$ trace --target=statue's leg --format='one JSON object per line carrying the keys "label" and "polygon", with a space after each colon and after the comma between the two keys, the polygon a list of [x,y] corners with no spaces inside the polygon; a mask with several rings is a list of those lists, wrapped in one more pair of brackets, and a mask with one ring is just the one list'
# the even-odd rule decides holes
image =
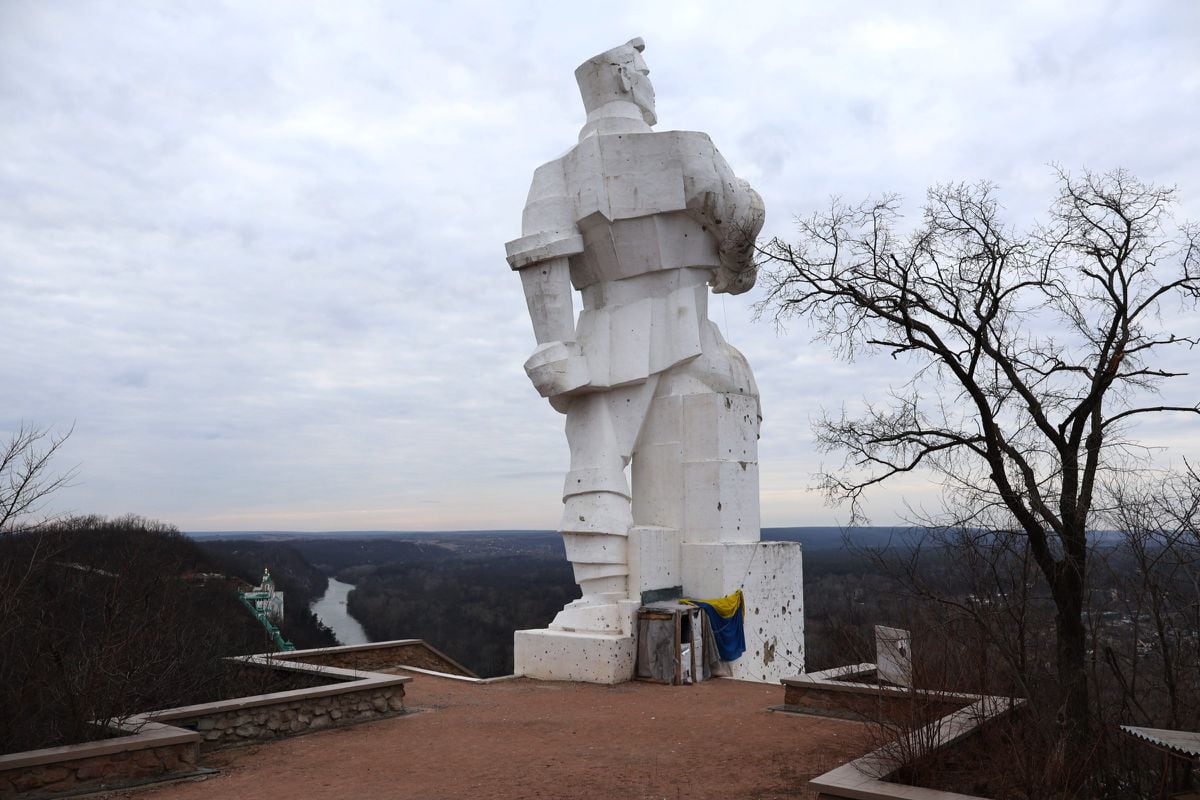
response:
{"label": "statue's leg", "polygon": [[703,354],[662,374],[634,459],[632,473],[635,523],[678,529],[686,542],[717,542],[758,541],[760,533],[757,445],[760,417],[758,390],[749,366],[742,354],[726,343],[713,323],[705,323],[702,329]]}
{"label": "statue's leg", "polygon": [[[628,568],[626,541],[632,522],[630,491],[624,472],[658,379],[654,376],[642,384],[586,395],[573,399],[567,413],[566,432],[571,455],[571,467],[564,482],[564,511],[560,527],[568,559],[571,563],[583,596],[573,606],[613,603],[626,597]],[[554,626],[567,626],[561,613]]]}

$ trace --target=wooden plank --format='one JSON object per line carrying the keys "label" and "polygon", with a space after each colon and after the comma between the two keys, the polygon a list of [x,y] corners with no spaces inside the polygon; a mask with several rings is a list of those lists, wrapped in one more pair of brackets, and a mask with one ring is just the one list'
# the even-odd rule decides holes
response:
{"label": "wooden plank", "polygon": [[697,628],[695,616],[689,612],[689,629],[691,634],[690,639],[690,657],[691,679],[693,687],[698,681],[696,658],[697,649],[696,644],[696,628]]}
{"label": "wooden plank", "polygon": [[675,685],[682,685],[682,679],[681,626],[681,615],[678,613],[674,613],[674,638],[675,672]]}

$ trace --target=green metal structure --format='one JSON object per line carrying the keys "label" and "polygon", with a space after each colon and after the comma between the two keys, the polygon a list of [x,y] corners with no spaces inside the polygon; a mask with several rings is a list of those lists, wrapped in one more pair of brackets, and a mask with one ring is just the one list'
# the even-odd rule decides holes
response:
{"label": "green metal structure", "polygon": [[247,592],[238,592],[239,598],[243,604],[265,628],[280,651],[292,651],[296,649],[294,644],[284,638],[278,628],[271,620],[266,609],[259,606],[258,601],[269,601],[272,596],[271,592],[262,590],[262,586],[270,587],[273,586],[268,570],[264,570],[263,584],[258,589]]}

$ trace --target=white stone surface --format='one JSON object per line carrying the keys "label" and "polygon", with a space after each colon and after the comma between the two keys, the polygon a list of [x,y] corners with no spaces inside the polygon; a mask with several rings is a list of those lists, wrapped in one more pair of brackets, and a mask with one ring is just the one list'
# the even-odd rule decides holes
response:
{"label": "white stone surface", "polygon": [[600,631],[621,635],[632,635],[635,628],[634,618],[639,602],[625,597],[624,592],[612,592],[589,598],[581,598],[567,604],[556,616],[548,629],[569,632],[593,632]]}
{"label": "white stone surface", "polygon": [[[591,673],[583,666],[569,667],[562,659],[609,659],[610,638],[631,632],[622,600],[637,601],[643,592],[683,585],[686,593],[708,596],[687,586],[688,552],[682,542],[756,544],[760,537],[757,443],[760,418],[758,390],[748,364],[708,319],[708,292],[742,293],[754,285],[753,243],[765,219],[761,198],[746,182],[737,178],[705,133],[684,131],[655,132],[654,93],[642,55],[643,43],[638,38],[586,61],[575,73],[588,116],[575,147],[535,171],[522,219],[522,236],[506,244],[509,265],[520,273],[537,345],[524,367],[538,392],[565,416],[571,467],[565,479],[561,533],[583,597],[564,608],[545,632],[521,632],[521,669],[556,675]],[[781,564],[799,575],[799,548]],[[530,660],[534,640],[544,649],[538,664]],[[748,584],[765,597],[765,577]],[[782,632],[771,628],[770,650]],[[575,317],[575,290],[582,306]]]}
{"label": "white stone surface", "polygon": [[633,635],[571,632],[537,629],[516,631],[514,637],[514,674],[542,680],[578,681],[605,684],[614,684],[632,680],[634,673],[636,649]]}
{"label": "white stone surface", "polygon": [[780,542],[755,542],[751,543],[685,543],[682,548],[683,585],[686,596],[701,599],[718,598],[740,589],[744,594],[746,654],[730,664],[731,678],[771,683],[804,672],[804,636],[802,550],[798,543]]}
{"label": "white stone surface", "polygon": [[877,675],[881,680],[900,686],[913,687],[913,677],[911,635],[908,630],[878,625],[875,627]]}
{"label": "white stone surface", "polygon": [[676,529],[657,526],[636,526],[631,529],[628,541],[629,547],[629,596],[634,599],[640,598],[642,593],[682,586],[680,555],[680,532]]}

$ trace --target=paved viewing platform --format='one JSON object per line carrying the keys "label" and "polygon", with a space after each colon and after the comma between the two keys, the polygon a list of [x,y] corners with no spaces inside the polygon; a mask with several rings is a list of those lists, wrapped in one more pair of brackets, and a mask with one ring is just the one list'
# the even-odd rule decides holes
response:
{"label": "paved viewing platform", "polygon": [[112,795],[143,800],[187,800],[204,798],[345,800],[349,798],[721,798],[815,798],[806,781],[876,747],[870,726],[858,722],[768,711],[781,700],[781,686],[717,679],[689,687],[632,682],[613,686],[520,679],[484,684],[414,673],[406,697],[408,715],[279,741],[210,752],[201,761],[220,771],[212,776]]}

